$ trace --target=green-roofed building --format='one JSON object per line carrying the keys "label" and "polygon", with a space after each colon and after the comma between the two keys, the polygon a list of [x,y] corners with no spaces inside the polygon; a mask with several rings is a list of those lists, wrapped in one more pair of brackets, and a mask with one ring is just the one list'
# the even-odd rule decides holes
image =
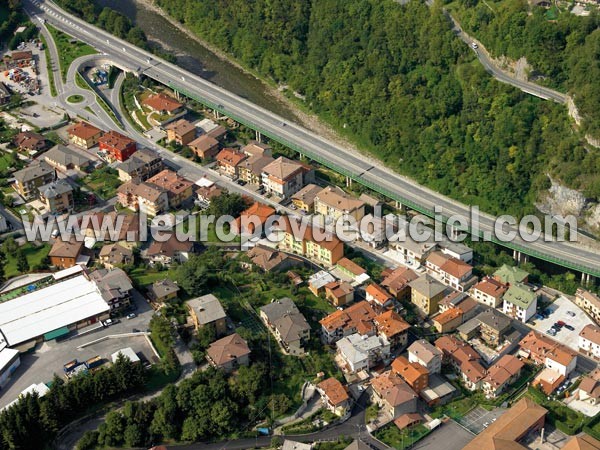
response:
{"label": "green-roofed building", "polygon": [[516,283],[510,285],[510,286],[503,296],[503,312],[507,315],[525,323],[536,313],[538,294],[522,283]]}
{"label": "green-roofed building", "polygon": [[529,273],[521,269],[516,266],[509,266],[505,264],[498,269],[493,275],[494,278],[502,283],[511,285],[519,283],[526,283],[528,279]]}

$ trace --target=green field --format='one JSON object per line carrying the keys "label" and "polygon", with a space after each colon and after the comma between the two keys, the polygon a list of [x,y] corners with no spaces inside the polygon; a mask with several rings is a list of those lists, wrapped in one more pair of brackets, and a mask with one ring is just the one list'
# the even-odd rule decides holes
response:
{"label": "green field", "polygon": [[411,447],[416,442],[426,436],[431,431],[423,425],[418,425],[410,428],[406,428],[401,431],[397,428],[395,424],[391,423],[375,432],[375,437],[393,448],[400,450]]}
{"label": "green field", "polygon": [[[24,252],[29,263],[30,268],[35,268],[36,266],[40,266],[49,253],[51,246],[47,244],[37,247],[30,243],[27,243],[21,248]],[[21,274],[17,268],[17,261],[14,255],[10,254],[6,257],[5,275],[7,279]]]}
{"label": "green field", "polygon": [[96,50],[90,46],[77,40],[49,25],[46,26],[50,32],[57,47],[59,56],[60,68],[62,78],[66,83],[66,77],[70,66],[74,60],[82,56],[96,54]]}

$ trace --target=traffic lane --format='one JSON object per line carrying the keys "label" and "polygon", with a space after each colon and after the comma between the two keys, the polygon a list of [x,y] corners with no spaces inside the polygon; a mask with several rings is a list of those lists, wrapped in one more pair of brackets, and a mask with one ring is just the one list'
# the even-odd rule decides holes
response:
{"label": "traffic lane", "polygon": [[[243,103],[252,109],[252,112],[261,113],[267,113],[267,119],[270,120],[274,117],[279,120],[278,116],[270,114],[266,111],[261,111],[261,109],[254,106],[243,99],[235,97],[234,95],[223,90],[216,86],[211,85],[201,78],[188,74],[188,77],[200,81],[201,84],[209,86],[211,90],[216,90],[220,92],[225,96],[231,99],[236,103]],[[588,254],[584,257],[581,255],[577,262],[586,261],[596,266],[598,263],[593,253],[578,249],[580,253],[586,252]],[[560,251],[561,258],[575,263],[575,261],[569,251]],[[126,55],[129,57],[136,58],[140,61],[144,61],[139,57],[140,51],[135,50],[131,50],[133,47],[126,45],[130,50],[130,54]],[[551,252],[548,256],[552,256],[553,251],[549,249],[548,245],[540,246],[538,244],[539,251],[544,252]],[[161,62],[161,65],[167,65],[172,68],[174,68],[177,73],[187,73],[176,66]],[[187,87],[198,88],[198,85],[190,85],[184,76],[183,82],[186,83]],[[485,225],[482,223],[481,229],[487,228],[489,230],[493,230],[492,225]],[[456,208],[457,206],[455,202],[448,202],[447,205]],[[422,195],[423,189],[419,186],[417,190],[419,195]],[[415,200],[419,203],[423,203],[423,197],[419,197]],[[295,130],[299,130],[298,126],[292,126]],[[325,142],[317,138],[317,140],[320,143]],[[337,148],[337,154],[342,149]],[[219,101],[216,97],[211,100]],[[380,181],[381,177],[375,181]],[[137,52],[138,56],[134,56]],[[397,183],[395,183],[395,187],[397,187]],[[165,81],[170,81],[170,78]],[[462,213],[466,212],[464,209]],[[163,72],[162,68],[160,72]],[[344,150],[343,153],[347,153]],[[165,82],[164,78],[162,81]]]}

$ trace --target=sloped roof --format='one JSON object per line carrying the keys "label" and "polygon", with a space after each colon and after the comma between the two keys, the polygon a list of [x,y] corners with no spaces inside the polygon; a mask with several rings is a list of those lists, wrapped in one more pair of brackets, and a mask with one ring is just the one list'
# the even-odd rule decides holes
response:
{"label": "sloped roof", "polygon": [[249,354],[251,351],[246,342],[239,334],[235,333],[220,339],[212,343],[207,350],[207,354],[214,363],[218,366],[225,364],[228,362]]}
{"label": "sloped roof", "polygon": [[376,316],[376,313],[370,304],[365,301],[361,301],[352,305],[345,309],[341,310],[337,310],[320,320],[320,324],[326,329],[330,331],[338,329],[343,329],[356,328],[360,334],[366,334],[374,329],[373,321]]}
{"label": "sloped roof", "polygon": [[340,381],[333,377],[332,377],[320,382],[317,386],[317,388],[323,391],[325,396],[329,399],[330,403],[334,405],[338,405],[348,400],[349,396],[347,391]]}
{"label": "sloped roof", "polygon": [[429,275],[426,274],[410,282],[409,286],[414,290],[430,299],[438,295],[446,290],[446,286],[441,283]]}
{"label": "sloped roof", "polygon": [[284,157],[280,157],[264,167],[263,171],[269,175],[280,180],[285,180],[289,177],[296,173],[298,170],[302,170],[303,166],[296,162]]}
{"label": "sloped roof", "polygon": [[373,379],[371,383],[374,390],[382,399],[391,406],[394,407],[401,405],[407,402],[412,401],[417,398],[417,394],[412,389],[399,375],[389,370]]}

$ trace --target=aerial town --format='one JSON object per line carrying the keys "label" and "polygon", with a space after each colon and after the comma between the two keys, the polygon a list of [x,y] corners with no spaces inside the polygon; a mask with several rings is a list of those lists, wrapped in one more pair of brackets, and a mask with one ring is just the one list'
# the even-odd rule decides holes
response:
{"label": "aerial town", "polygon": [[[481,241],[474,235],[460,241],[451,226],[420,241],[404,234],[410,221],[418,221],[420,231],[435,229],[433,205],[460,204],[387,170],[383,165],[319,136],[196,75],[131,40],[135,27],[121,40],[106,31],[116,19],[104,8],[95,22],[81,16],[82,2],[23,0],[0,6],[0,307],[0,449],[251,449],[316,450],[409,449],[600,449],[600,264],[596,247],[575,244]],[[340,238],[336,224],[347,219],[370,226],[350,228],[351,240]],[[221,231],[218,220],[205,226],[196,220],[208,216],[234,218]],[[598,15],[593,3],[577,3],[581,18]],[[467,39],[464,50],[479,55],[481,44]],[[32,223],[48,233],[29,233]],[[535,5],[550,14],[552,5]],[[104,224],[119,223],[116,233]]]}

